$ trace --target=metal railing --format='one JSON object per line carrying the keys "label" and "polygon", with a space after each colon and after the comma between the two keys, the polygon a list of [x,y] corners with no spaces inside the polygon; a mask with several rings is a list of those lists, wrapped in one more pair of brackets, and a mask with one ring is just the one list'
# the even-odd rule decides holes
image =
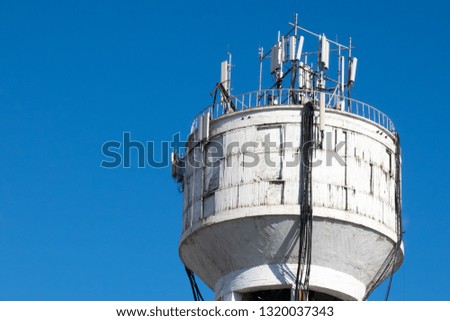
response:
{"label": "metal railing", "polygon": [[[298,105],[311,100],[315,105],[319,105],[321,92],[313,90],[287,89],[270,89],[266,90],[257,91],[231,96],[231,99],[237,111],[260,107],[273,107],[289,105]],[[394,124],[388,116],[374,107],[359,101],[338,95],[334,93],[325,92],[325,104],[326,108],[356,115],[371,121],[383,127],[391,132],[395,132]],[[192,133],[198,126],[199,120],[205,113],[209,112],[211,119],[216,119],[226,114],[233,112],[230,107],[230,103],[222,100],[209,106],[200,112],[194,119],[191,128]]]}

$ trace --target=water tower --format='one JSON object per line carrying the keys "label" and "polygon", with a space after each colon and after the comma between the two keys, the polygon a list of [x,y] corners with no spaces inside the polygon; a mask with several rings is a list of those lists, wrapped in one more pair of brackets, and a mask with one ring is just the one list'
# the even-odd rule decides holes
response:
{"label": "water tower", "polygon": [[[172,174],[183,190],[182,233],[179,244],[179,254],[190,274],[195,273],[214,291],[216,300],[365,300],[372,290],[402,265],[403,257],[401,218],[401,161],[399,137],[391,120],[378,109],[349,97],[356,78],[357,59],[352,56],[352,44],[344,45],[298,26],[297,17],[286,34],[278,33],[278,38],[269,51],[260,50],[260,82],[258,91],[238,95],[232,94],[230,83],[231,57],[222,63],[221,81],[215,87],[213,104],[199,113],[194,119],[184,152],[175,151],[172,160]],[[262,88],[262,75],[267,71],[273,81],[267,90]]]}

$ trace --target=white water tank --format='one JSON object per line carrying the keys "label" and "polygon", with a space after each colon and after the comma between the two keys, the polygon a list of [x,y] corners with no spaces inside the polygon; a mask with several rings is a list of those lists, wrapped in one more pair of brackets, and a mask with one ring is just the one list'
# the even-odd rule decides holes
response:
{"label": "white water tank", "polygon": [[[214,291],[216,300],[290,300],[294,298],[299,249],[300,187],[300,167],[302,112],[304,104],[290,104],[256,106],[216,117],[210,121],[208,140],[195,141],[195,129],[188,138],[183,185],[183,224],[178,253],[185,265],[196,274]],[[389,274],[380,274],[399,240],[396,197],[400,182],[399,146],[394,133],[381,123],[368,116],[356,115],[349,111],[326,108],[323,137],[319,131],[319,108],[315,105],[314,132],[319,142],[314,149],[311,185],[312,195],[313,224],[309,289],[311,300],[363,300],[372,289],[375,281],[385,279]],[[396,270],[404,260],[402,243],[394,261]]]}

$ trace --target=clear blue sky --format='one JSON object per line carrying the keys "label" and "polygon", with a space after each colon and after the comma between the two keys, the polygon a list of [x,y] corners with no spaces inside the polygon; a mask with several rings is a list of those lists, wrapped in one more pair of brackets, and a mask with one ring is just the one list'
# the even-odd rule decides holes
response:
{"label": "clear blue sky", "polygon": [[[102,144],[109,140],[121,140],[123,132],[131,132],[132,139],[158,142],[169,139],[179,130],[184,138],[195,114],[211,102],[210,92],[219,78],[220,64],[229,49],[234,57],[233,83],[234,93],[256,90],[258,77],[257,49],[260,44],[268,48],[275,42],[277,30],[287,31],[294,13],[299,12],[301,26],[343,41],[352,35],[359,60],[357,82],[353,96],[382,110],[390,116],[401,135],[403,151],[403,204],[406,256],[403,266],[395,276],[391,296],[395,300],[450,300],[449,253],[450,238],[449,227],[449,111],[448,105],[449,45],[448,4],[443,1],[330,1],[236,1],[38,1],[1,0],[0,8],[0,300],[192,300],[191,290],[178,254],[182,198],[170,176],[170,169],[134,168],[105,169],[100,167]],[[370,299],[383,299],[385,288],[384,284]],[[213,299],[212,292],[202,286],[204,297]]]}

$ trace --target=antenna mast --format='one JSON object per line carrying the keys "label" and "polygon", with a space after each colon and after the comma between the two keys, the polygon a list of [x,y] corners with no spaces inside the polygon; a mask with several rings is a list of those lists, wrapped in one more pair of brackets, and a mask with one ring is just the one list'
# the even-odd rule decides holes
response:
{"label": "antenna mast", "polygon": [[[355,80],[356,72],[356,58],[352,58],[352,47],[351,38],[348,46],[329,39],[324,34],[320,35],[298,25],[298,15],[296,14],[294,18],[294,23],[288,23],[293,27],[287,34],[283,35],[278,31],[277,41],[265,55],[261,46],[259,49],[260,71],[259,76],[259,85],[258,90],[262,90],[262,79],[263,61],[270,53],[270,72],[274,78],[274,83],[271,88],[280,89],[284,87],[301,90],[301,94],[296,96],[314,100],[318,99],[317,95],[313,94],[312,90],[332,93],[327,103],[327,107],[335,108],[341,110],[346,107],[343,103],[346,92],[349,94],[349,90]],[[312,37],[317,39],[320,47],[316,50],[303,51],[304,44],[307,43],[305,37]],[[308,65],[308,56],[317,57],[317,66]],[[330,62],[330,58],[337,57],[337,64],[334,68]],[[301,103],[301,99],[296,99],[293,95],[293,103]],[[345,63],[346,57],[345,53],[347,53],[348,64]],[[348,81],[345,80],[346,74],[348,75]],[[285,77],[290,73],[290,77]],[[319,95],[324,99],[324,95]],[[330,107],[330,102],[334,103]],[[335,76],[331,76],[334,72]]]}

